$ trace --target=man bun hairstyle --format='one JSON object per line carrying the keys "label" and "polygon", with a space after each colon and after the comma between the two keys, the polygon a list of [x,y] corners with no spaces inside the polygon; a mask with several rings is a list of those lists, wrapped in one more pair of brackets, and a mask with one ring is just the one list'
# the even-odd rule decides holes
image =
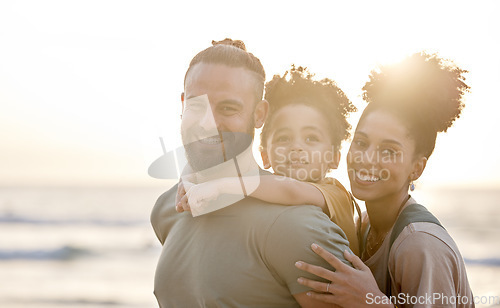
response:
{"label": "man bun hairstyle", "polygon": [[264,149],[267,145],[270,130],[274,114],[280,109],[286,106],[293,105],[305,105],[314,108],[324,115],[330,127],[328,134],[332,139],[332,143],[336,150],[339,150],[342,142],[350,137],[350,125],[346,119],[350,112],[356,111],[355,107],[333,80],[326,78],[319,80],[313,79],[314,75],[309,72],[307,68],[292,65],[291,69],[284,73],[283,76],[275,75],[272,80],[265,84],[265,98],[268,102],[270,107],[267,119],[262,130],[261,137],[261,148]]}
{"label": "man bun hairstyle", "polygon": [[256,92],[257,100],[261,100],[263,95],[265,76],[265,72],[260,60],[251,53],[247,51],[244,42],[240,40],[234,40],[227,38],[220,41],[211,41],[213,45],[198,53],[191,61],[185,76],[184,83],[185,83],[189,72],[192,68],[194,66],[199,63],[216,64],[222,64],[231,67],[242,67],[254,73],[256,80]]}
{"label": "man bun hairstyle", "polygon": [[244,51],[246,51],[246,48],[244,42],[240,40],[233,40],[229,38],[225,38],[224,40],[218,41],[212,40],[212,44],[213,46],[218,45],[227,45],[236,47],[243,50]]}
{"label": "man bun hairstyle", "polygon": [[428,158],[434,150],[437,133],[446,131],[460,115],[464,107],[463,96],[470,88],[465,82],[464,74],[468,72],[460,68],[451,61],[443,59],[434,54],[422,52],[411,55],[398,64],[383,66],[371,72],[369,80],[363,87],[363,98],[368,104],[360,120],[372,111],[382,109],[395,115],[407,126],[410,135],[416,142],[416,154],[422,155]]}

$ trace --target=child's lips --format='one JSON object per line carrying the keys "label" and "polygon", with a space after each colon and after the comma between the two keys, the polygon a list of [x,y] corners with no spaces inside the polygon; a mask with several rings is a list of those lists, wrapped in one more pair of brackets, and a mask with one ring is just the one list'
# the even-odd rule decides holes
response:
{"label": "child's lips", "polygon": [[300,166],[307,165],[310,163],[304,160],[303,161],[299,160],[295,160],[297,161],[292,161],[288,162],[289,165],[294,166]]}

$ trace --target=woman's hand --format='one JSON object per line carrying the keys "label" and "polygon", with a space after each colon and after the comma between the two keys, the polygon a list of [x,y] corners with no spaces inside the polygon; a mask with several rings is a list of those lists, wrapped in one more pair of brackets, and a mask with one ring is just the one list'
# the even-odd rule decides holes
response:
{"label": "woman's hand", "polygon": [[[345,307],[372,307],[375,302],[389,302],[389,300],[379,289],[377,283],[370,270],[356,255],[350,253],[346,250],[344,253],[345,258],[353,264],[354,268],[343,263],[332,254],[315,244],[312,244],[313,251],[324,259],[337,270],[333,272],[322,267],[313,265],[300,261],[296,263],[296,267],[332,282],[330,283],[320,282],[300,277],[298,282],[315,290],[306,294],[312,297],[323,302],[336,304]],[[377,307],[394,307],[391,305],[377,305]],[[374,301],[378,298],[380,300]]]}

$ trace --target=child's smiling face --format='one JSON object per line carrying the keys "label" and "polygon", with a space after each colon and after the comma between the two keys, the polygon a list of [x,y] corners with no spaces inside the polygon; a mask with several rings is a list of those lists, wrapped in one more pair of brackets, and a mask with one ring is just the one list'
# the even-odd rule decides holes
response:
{"label": "child's smiling face", "polygon": [[321,181],[325,176],[329,169],[336,169],[340,156],[339,150],[335,149],[332,143],[332,138],[329,133],[330,129],[325,117],[315,108],[300,104],[293,104],[279,109],[270,120],[270,131],[268,140],[262,152],[262,156],[265,168],[272,167],[276,174],[293,178],[301,181],[316,182]]}

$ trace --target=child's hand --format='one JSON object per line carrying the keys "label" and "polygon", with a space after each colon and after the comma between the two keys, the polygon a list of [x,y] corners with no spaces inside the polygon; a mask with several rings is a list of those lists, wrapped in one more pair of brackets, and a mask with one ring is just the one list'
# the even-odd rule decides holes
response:
{"label": "child's hand", "polygon": [[184,195],[181,199],[176,205],[176,211],[180,213],[186,211],[191,211],[191,209],[188,201],[188,197],[185,193]]}
{"label": "child's hand", "polygon": [[186,190],[189,190],[193,185],[194,184],[187,181],[183,181],[182,179],[179,181],[177,193],[175,201],[176,207],[176,211],[180,213],[184,211],[189,211],[190,209],[188,202],[188,199],[186,195]]}
{"label": "child's hand", "polygon": [[220,195],[219,186],[215,181],[207,182],[192,186],[186,193],[187,200],[186,205],[182,204],[182,207],[196,210],[205,206],[212,200],[214,200]]}

